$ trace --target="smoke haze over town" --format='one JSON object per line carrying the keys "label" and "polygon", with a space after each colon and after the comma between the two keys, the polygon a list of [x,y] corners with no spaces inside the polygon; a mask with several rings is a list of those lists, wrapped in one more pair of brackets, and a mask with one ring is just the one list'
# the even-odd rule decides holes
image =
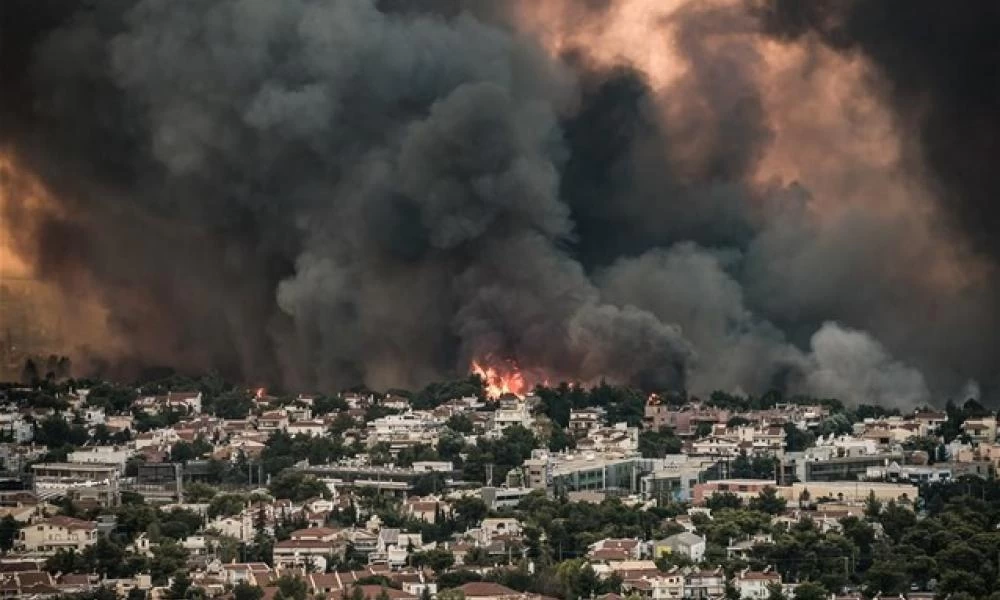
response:
{"label": "smoke haze over town", "polygon": [[343,386],[405,387],[468,372],[472,361],[519,366],[527,383],[611,380],[648,389],[761,393],[769,389],[908,407],[971,394],[993,401],[1000,393],[997,264],[1000,114],[996,68],[1000,6],[982,1],[956,7],[925,0],[788,1],[542,0],[331,1],[7,0],[0,8],[0,176],[0,270],[37,279],[58,297],[38,319],[61,313],[76,368],[121,372],[162,364],[303,388]]}

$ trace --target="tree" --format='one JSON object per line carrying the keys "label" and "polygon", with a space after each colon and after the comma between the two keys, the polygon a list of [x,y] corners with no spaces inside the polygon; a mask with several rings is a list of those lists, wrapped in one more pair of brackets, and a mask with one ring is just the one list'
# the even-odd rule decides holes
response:
{"label": "tree", "polygon": [[812,446],[815,441],[815,436],[810,432],[801,430],[792,423],[786,423],[784,427],[785,435],[785,450],[789,452],[797,452],[802,451]]}
{"label": "tree", "polygon": [[69,549],[60,549],[47,559],[45,566],[45,570],[51,573],[77,573],[85,570],[87,566],[82,556],[70,547]]}
{"label": "tree", "polygon": [[695,437],[699,439],[706,437],[712,433],[713,429],[713,424],[706,422],[699,422],[696,427],[695,432]]}
{"label": "tree", "polygon": [[248,501],[247,497],[241,494],[220,494],[212,499],[209,504],[207,511],[209,518],[214,518],[220,516],[231,516],[240,514],[246,506]]}
{"label": "tree", "polygon": [[19,522],[10,515],[5,515],[0,521],[0,551],[5,553],[11,550],[18,537],[21,526]]}
{"label": "tree", "polygon": [[445,423],[445,426],[454,431],[464,434],[471,434],[473,431],[473,424],[470,418],[463,414],[455,414],[448,419]]}
{"label": "tree", "polygon": [[253,403],[249,393],[242,390],[233,390],[225,393],[218,396],[213,403],[213,407],[215,416],[225,419],[246,419],[253,407]]}
{"label": "tree", "polygon": [[442,548],[437,548],[424,552],[418,553],[414,553],[412,561],[415,566],[428,566],[437,573],[442,573],[451,567],[454,563],[454,555],[449,551]]}
{"label": "tree", "polygon": [[898,543],[903,534],[916,524],[916,515],[909,509],[899,505],[893,501],[889,501],[880,514],[878,518],[886,535],[894,541]]}
{"label": "tree", "polygon": [[[147,600],[147,594],[145,590],[135,587],[130,590],[125,600]],[[258,599],[251,599],[254,600],[260,600]]]}
{"label": "tree", "polygon": [[166,540],[152,548],[153,556],[150,561],[149,570],[154,584],[161,585],[171,577],[184,570],[188,555],[186,550],[175,542]]}
{"label": "tree", "polygon": [[794,600],[826,600],[829,596],[827,589],[822,585],[818,583],[810,581],[806,581],[797,585],[794,590]]}
{"label": "tree", "polygon": [[720,493],[716,492],[707,498],[705,502],[706,506],[713,511],[716,511],[725,508],[737,509],[742,507],[743,503],[740,497],[731,492],[724,492]]}
{"label": "tree", "polygon": [[874,490],[871,490],[867,499],[866,499],[864,511],[865,517],[870,521],[877,521],[882,509],[882,504],[876,496]]}
{"label": "tree", "polygon": [[784,594],[781,584],[773,583],[768,586],[768,591],[767,600],[787,600],[787,598]]}
{"label": "tree", "polygon": [[216,489],[206,484],[199,482],[193,482],[184,486],[184,497],[187,502],[196,503],[200,503],[210,501],[217,493]]}
{"label": "tree", "polygon": [[436,595],[437,600],[465,600],[465,596],[463,591],[459,589],[445,589]]}
{"label": "tree", "polygon": [[645,458],[662,458],[670,454],[678,454],[682,452],[683,443],[681,439],[674,434],[673,430],[668,427],[663,427],[656,431],[651,431],[645,430],[640,432],[638,445],[641,455]]}
{"label": "tree", "polygon": [[295,502],[300,502],[316,497],[329,498],[331,493],[327,485],[320,481],[314,476],[296,471],[287,471],[274,478],[268,488],[272,496],[277,499],[289,499]]}
{"label": "tree", "polygon": [[186,571],[180,571],[175,575],[168,591],[169,597],[173,600],[183,600],[186,598],[188,591],[191,586],[191,580]]}
{"label": "tree", "polygon": [[787,502],[784,498],[777,495],[777,490],[773,487],[767,486],[760,492],[756,498],[751,499],[749,507],[754,510],[758,510],[773,515],[777,515],[784,511]]}
{"label": "tree", "polygon": [[456,526],[459,531],[465,531],[471,528],[479,525],[488,513],[488,509],[482,499],[465,496],[455,502],[453,506],[453,515],[455,520]]}
{"label": "tree", "polygon": [[246,582],[241,582],[233,588],[233,596],[234,600],[259,600],[264,596],[264,592],[260,587],[252,585]]}
{"label": "tree", "polygon": [[305,581],[298,577],[286,574],[279,577],[276,583],[278,589],[275,595],[275,600],[306,600],[308,593],[308,587]]}

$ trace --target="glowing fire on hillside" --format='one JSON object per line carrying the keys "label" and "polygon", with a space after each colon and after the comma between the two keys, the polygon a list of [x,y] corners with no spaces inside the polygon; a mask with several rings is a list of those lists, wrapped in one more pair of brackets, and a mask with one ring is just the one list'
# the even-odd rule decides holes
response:
{"label": "glowing fire on hillside", "polygon": [[510,394],[520,397],[523,397],[527,388],[523,374],[517,364],[511,360],[504,361],[497,366],[487,364],[473,359],[470,367],[471,373],[477,375],[483,379],[488,397],[494,399]]}

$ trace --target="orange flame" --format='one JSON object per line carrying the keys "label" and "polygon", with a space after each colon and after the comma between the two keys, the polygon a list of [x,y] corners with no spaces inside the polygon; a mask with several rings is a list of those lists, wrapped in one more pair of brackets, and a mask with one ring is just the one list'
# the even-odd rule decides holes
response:
{"label": "orange flame", "polygon": [[266,393],[266,389],[262,387],[261,387],[256,390],[255,395],[255,400],[259,400],[263,399]]}
{"label": "orange flame", "polygon": [[470,368],[472,373],[483,379],[488,397],[492,399],[496,399],[502,396],[511,394],[522,398],[527,388],[523,374],[514,361],[509,360],[500,366],[493,366],[484,364],[477,360],[473,360]]}

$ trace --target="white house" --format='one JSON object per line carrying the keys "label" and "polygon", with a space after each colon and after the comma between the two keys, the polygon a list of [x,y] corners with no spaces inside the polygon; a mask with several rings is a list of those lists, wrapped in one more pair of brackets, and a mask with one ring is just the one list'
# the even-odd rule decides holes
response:
{"label": "white house", "polygon": [[30,443],[33,439],[34,433],[34,429],[31,423],[27,421],[16,411],[0,413],[0,435],[9,440],[16,443]]}
{"label": "white house", "polygon": [[216,531],[221,535],[231,537],[243,542],[248,542],[252,541],[255,535],[255,528],[251,516],[245,512],[243,514],[234,516],[217,518],[206,525],[206,529]]}
{"label": "white house", "polygon": [[668,537],[653,543],[653,555],[657,558],[668,554],[677,553],[686,556],[695,562],[699,562],[703,559],[706,547],[706,539],[703,537],[690,532],[685,531]]}
{"label": "white house", "polygon": [[302,435],[319,437],[324,435],[326,431],[326,427],[322,420],[299,420],[288,424],[285,431],[292,436],[302,434]]}
{"label": "white house", "polygon": [[55,516],[21,528],[15,547],[19,550],[30,552],[49,552],[53,553],[61,549],[70,549],[80,552],[97,542],[97,525],[93,522],[62,516]]}
{"label": "white house", "polygon": [[769,588],[774,585],[781,585],[782,582],[780,574],[767,568],[763,571],[755,571],[745,570],[737,574],[734,580],[734,585],[739,592],[741,598],[746,599],[760,599],[767,598],[770,592]]}

